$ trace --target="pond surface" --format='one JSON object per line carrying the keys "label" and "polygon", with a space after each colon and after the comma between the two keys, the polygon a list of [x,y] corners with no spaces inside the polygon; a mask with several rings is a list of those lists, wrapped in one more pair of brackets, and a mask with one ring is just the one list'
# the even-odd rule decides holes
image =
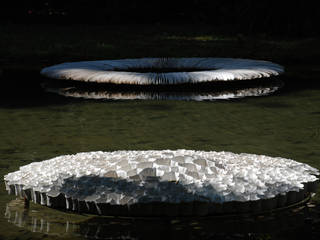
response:
{"label": "pond surface", "polygon": [[[15,197],[7,195],[3,181],[3,175],[16,170],[22,165],[51,158],[59,155],[90,151],[169,149],[186,149],[243,152],[290,158],[320,168],[320,86],[310,88],[302,84],[291,88],[287,81],[283,89],[269,96],[247,98],[228,100],[206,101],[131,100],[125,101],[103,100],[91,100],[68,98],[45,92],[40,88],[30,89],[26,88],[1,90],[5,94],[0,99],[0,173],[2,185],[0,191],[0,239],[33,239],[54,238],[58,234],[61,238],[80,239],[91,235],[80,230],[86,229],[90,232],[90,226],[100,226],[89,221],[89,217],[57,211],[32,204],[28,212],[21,211],[21,203],[12,201]],[[133,237],[138,239],[140,234],[130,235],[128,228],[126,222],[112,225],[112,221],[107,221],[109,227],[102,225],[102,229],[114,229],[107,238]],[[162,225],[168,226],[167,222],[150,228],[160,230],[162,239],[173,237],[165,235]],[[200,229],[203,238],[212,238]],[[141,231],[149,231],[140,227]]]}

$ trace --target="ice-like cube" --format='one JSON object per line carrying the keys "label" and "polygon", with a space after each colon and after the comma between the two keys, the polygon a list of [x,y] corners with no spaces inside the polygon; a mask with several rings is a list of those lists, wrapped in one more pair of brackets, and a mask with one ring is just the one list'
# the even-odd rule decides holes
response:
{"label": "ice-like cube", "polygon": [[117,178],[118,176],[116,171],[112,170],[110,171],[109,171],[103,175],[104,177],[111,178]]}
{"label": "ice-like cube", "polygon": [[184,156],[175,156],[172,158],[172,162],[173,161],[180,163],[185,163],[185,159]]}
{"label": "ice-like cube", "polygon": [[179,177],[179,173],[175,172],[166,172],[161,178],[161,180],[166,181],[178,181]]}
{"label": "ice-like cube", "polygon": [[189,171],[197,171],[196,165],[192,163],[179,163],[180,166],[184,167]]}
{"label": "ice-like cube", "polygon": [[155,163],[157,163],[159,165],[170,166],[171,162],[171,159],[165,158],[159,158],[157,159],[156,159]]}
{"label": "ice-like cube", "polygon": [[142,162],[137,164],[137,168],[145,169],[146,168],[152,168],[153,166],[153,162]]}
{"label": "ice-like cube", "polygon": [[154,176],[155,178],[156,174],[156,169],[154,168],[149,168],[151,167],[147,168],[146,168],[142,170],[139,174],[139,175],[143,177]]}
{"label": "ice-like cube", "polygon": [[82,153],[71,155],[63,156],[36,163],[32,163],[22,167],[17,171],[5,175],[6,189],[14,194],[22,196],[28,193],[34,202],[50,205],[54,198],[63,196],[63,204],[59,205],[72,209],[78,207],[79,201],[84,200],[93,202],[100,198],[109,199],[114,204],[131,204],[143,198],[145,202],[163,198],[170,203],[183,202],[192,195],[194,199],[208,198],[213,202],[255,200],[263,199],[294,191],[300,193],[301,188],[307,191],[315,191],[317,186],[319,171],[305,164],[282,158],[274,158],[250,154],[236,154],[225,152],[208,152],[185,150],[178,150],[174,151],[167,150],[163,151],[127,151]]}
{"label": "ice-like cube", "polygon": [[204,159],[199,158],[197,159],[196,159],[192,162],[202,167],[207,167],[208,165],[206,160]]}

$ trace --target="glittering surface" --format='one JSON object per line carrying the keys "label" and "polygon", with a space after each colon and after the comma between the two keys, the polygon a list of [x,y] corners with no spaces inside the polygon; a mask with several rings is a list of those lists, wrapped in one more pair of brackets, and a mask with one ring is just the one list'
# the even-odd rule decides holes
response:
{"label": "glittering surface", "polygon": [[[57,197],[61,192],[68,198],[76,199],[88,202],[107,203],[119,205],[152,202],[168,202],[173,203],[199,201],[221,203],[231,201],[246,201],[272,198],[280,194],[284,194],[290,191],[298,191],[304,188],[304,184],[308,182],[316,182],[318,170],[308,165],[284,158],[275,158],[261,155],[245,154],[236,154],[229,152],[209,152],[188,150],[164,151],[127,151],[105,152],[90,152],[61,156],[41,162],[36,162],[20,167],[19,171],[7,174],[5,180],[9,191],[14,186],[16,195],[23,190],[30,189],[34,192],[44,193],[48,196]],[[50,206],[45,200],[41,198],[41,203]]]}
{"label": "glittering surface", "polygon": [[[138,59],[105,60],[95,61],[69,62],[44,68],[40,73],[47,77],[57,79],[64,79],[89,82],[111,83],[120,84],[139,84],[143,85],[152,84],[171,84],[192,83],[218,81],[245,80],[260,78],[266,78],[280,74],[284,71],[283,67],[277,64],[267,61],[245,59],[225,58],[142,58]],[[159,70],[170,67],[178,70],[175,72],[162,73],[154,72],[131,72],[130,69],[142,69],[147,68]],[[198,69],[195,71],[187,72],[183,70],[191,68]]]}

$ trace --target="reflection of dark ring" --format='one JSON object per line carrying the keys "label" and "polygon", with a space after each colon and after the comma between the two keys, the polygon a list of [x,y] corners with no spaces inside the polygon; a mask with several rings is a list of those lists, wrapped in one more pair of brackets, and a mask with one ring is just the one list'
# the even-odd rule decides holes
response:
{"label": "reflection of dark ring", "polygon": [[228,83],[210,83],[190,84],[159,86],[161,85],[152,86],[113,84],[81,83],[80,82],[52,80],[46,79],[42,85],[46,91],[68,97],[91,99],[129,100],[183,100],[193,100],[197,101],[227,99],[239,98],[253,96],[264,96],[275,92],[284,85],[283,81],[279,79],[240,81],[236,81]]}
{"label": "reflection of dark ring", "polygon": [[[266,61],[245,59],[223,58],[143,58],[139,59],[131,59],[111,60],[89,61],[64,63],[44,68],[40,73],[44,76],[55,79],[73,80],[77,81],[121,84],[150,85],[166,85],[190,83],[197,83],[223,81],[246,80],[261,78],[266,78],[279,75],[284,71],[283,67],[274,63]],[[165,72],[167,68],[172,70],[169,72]]]}

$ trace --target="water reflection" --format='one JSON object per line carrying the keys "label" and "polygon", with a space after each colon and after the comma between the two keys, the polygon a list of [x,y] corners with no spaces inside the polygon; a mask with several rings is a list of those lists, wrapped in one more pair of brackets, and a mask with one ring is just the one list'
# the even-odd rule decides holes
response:
{"label": "water reflection", "polygon": [[76,223],[76,219],[72,219],[70,216],[66,217],[61,214],[52,214],[48,214],[48,211],[43,211],[35,209],[25,209],[23,200],[17,199],[13,200],[6,205],[5,215],[4,215],[8,222],[12,223],[18,227],[26,229],[32,232],[36,232],[49,234],[60,235],[64,235],[70,233],[72,233],[77,230],[78,226]]}
{"label": "water reflection", "polygon": [[43,84],[44,89],[48,92],[55,93],[64,96],[69,97],[89,99],[125,100],[185,100],[202,101],[221,100],[257,96],[265,96],[273,93],[280,89],[283,85],[282,80],[264,81],[258,81],[249,83],[230,83],[229,85],[225,83],[213,84],[184,85],[182,85],[180,89],[179,86],[171,86],[167,87],[161,86],[152,87],[148,86],[116,86],[113,84],[97,85],[99,84],[87,84],[79,83],[75,85],[75,83],[66,81],[61,82],[60,81],[49,81],[45,81]]}
{"label": "water reflection", "polygon": [[309,217],[307,207],[303,205],[297,206],[289,210],[252,216],[252,215],[225,216],[200,218],[181,218],[177,219],[167,218],[122,218],[112,217],[86,216],[79,220],[78,214],[70,214],[45,208],[44,211],[34,209],[35,205],[32,204],[30,209],[24,209],[23,200],[13,200],[7,204],[5,214],[7,221],[19,227],[30,231],[43,233],[51,235],[63,236],[92,238],[97,239],[213,239],[249,239],[256,239],[266,235],[272,239],[281,235],[286,237],[283,239],[294,239],[309,231],[310,227],[306,224],[306,220]]}

